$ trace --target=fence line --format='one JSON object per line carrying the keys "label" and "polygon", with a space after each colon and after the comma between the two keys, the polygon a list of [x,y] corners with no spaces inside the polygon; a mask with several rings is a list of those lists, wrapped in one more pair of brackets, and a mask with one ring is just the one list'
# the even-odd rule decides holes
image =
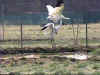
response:
{"label": "fence line", "polygon": [[21,30],[20,29],[21,35],[21,48],[23,48],[23,28],[22,23],[20,28]]}
{"label": "fence line", "polygon": [[[39,26],[40,25],[24,25],[23,24],[16,26],[17,25],[13,25],[9,27],[9,25],[5,25],[4,28],[6,30],[3,30],[3,26],[1,24],[0,31],[0,47],[4,46],[2,47],[5,48],[6,46],[9,47],[13,47],[13,44],[15,48],[16,46],[16,42],[19,41],[21,41],[18,44],[18,49],[20,45],[20,48],[23,48],[27,46],[28,47],[32,46],[33,48],[33,46],[37,47],[41,46],[45,46],[49,45],[50,46],[49,44],[51,44],[52,47],[52,43],[50,43],[49,34],[48,30],[46,31],[44,32],[46,33],[48,34],[46,34],[45,35],[43,30],[41,33]],[[100,45],[99,41],[100,37],[100,36],[96,34],[99,34],[100,30],[98,29],[99,27],[99,23],[95,24],[94,26],[94,24],[90,25],[92,24],[87,24],[81,25],[81,23],[79,27],[81,28],[79,32],[76,36],[76,37],[81,35],[81,38],[77,38],[77,41],[81,43],[81,45],[83,45],[87,47],[92,45],[95,46],[95,45],[98,46]],[[68,45],[72,45],[71,46],[72,47],[76,44],[74,43],[75,41],[74,37],[73,39],[74,35],[73,37],[74,34],[72,34],[73,32],[73,28],[71,27],[74,25],[69,24],[71,25],[66,25],[63,27],[62,27],[63,29],[59,31],[58,35],[54,38],[56,38],[55,41],[55,45],[57,45],[58,47],[58,45],[63,47],[64,45],[68,46]],[[74,28],[76,28],[77,28],[77,25],[75,25]],[[75,30],[76,30],[77,33],[78,31],[77,29],[74,30],[75,33]],[[4,36],[4,39],[2,39],[2,36]],[[2,33],[3,31],[4,33],[4,34]],[[95,30],[92,29],[94,28]],[[13,38],[15,39],[10,39]],[[70,44],[75,44],[73,45]],[[98,26],[95,26],[96,25]],[[14,28],[16,29],[13,29]],[[94,32],[91,32],[92,31]]]}

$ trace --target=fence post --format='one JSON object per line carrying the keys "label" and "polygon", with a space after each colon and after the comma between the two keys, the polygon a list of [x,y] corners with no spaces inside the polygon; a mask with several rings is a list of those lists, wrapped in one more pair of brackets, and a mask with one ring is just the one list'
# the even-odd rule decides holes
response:
{"label": "fence post", "polygon": [[5,40],[5,27],[4,22],[2,26],[3,36],[3,40]]}
{"label": "fence post", "polygon": [[21,27],[23,27],[21,23],[20,33],[21,31],[21,42],[20,40],[21,44],[21,48],[23,48],[23,28]]}
{"label": "fence post", "polygon": [[88,24],[86,22],[86,48],[88,48]]}
{"label": "fence post", "polygon": [[4,21],[5,11],[4,13],[5,9],[5,6],[3,0],[1,6],[1,11],[2,23],[2,40],[4,40],[4,33],[5,35],[4,31],[5,33],[5,27],[4,29],[5,25],[4,27]]}

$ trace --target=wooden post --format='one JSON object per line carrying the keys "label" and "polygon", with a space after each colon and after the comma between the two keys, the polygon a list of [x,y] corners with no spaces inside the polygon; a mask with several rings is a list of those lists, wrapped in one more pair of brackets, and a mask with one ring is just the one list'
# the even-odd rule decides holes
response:
{"label": "wooden post", "polygon": [[88,48],[88,19],[89,15],[88,17],[88,12],[86,12],[85,18],[86,30],[86,48]]}
{"label": "wooden post", "polygon": [[20,40],[21,44],[21,48],[23,48],[23,34],[22,23],[21,25],[20,31],[21,33],[21,42]]}
{"label": "wooden post", "polygon": [[1,35],[2,37],[2,32],[1,25],[0,26],[0,42],[2,38]]}
{"label": "wooden post", "polygon": [[80,27],[79,21],[77,25],[77,30],[76,41],[76,45],[79,45],[79,25]]}
{"label": "wooden post", "polygon": [[[5,26],[4,23],[2,24],[2,31],[3,31],[3,40],[5,40]],[[3,21],[4,22],[4,21]]]}
{"label": "wooden post", "polygon": [[4,23],[4,8],[5,10],[4,6],[4,2],[2,2],[1,9],[2,22],[2,40],[4,40],[5,29],[4,26],[5,28]]}
{"label": "wooden post", "polygon": [[86,22],[86,48],[88,48],[88,24]]}
{"label": "wooden post", "polygon": [[73,32],[74,42],[75,44],[75,32],[73,22],[73,20],[71,20],[72,28]]}

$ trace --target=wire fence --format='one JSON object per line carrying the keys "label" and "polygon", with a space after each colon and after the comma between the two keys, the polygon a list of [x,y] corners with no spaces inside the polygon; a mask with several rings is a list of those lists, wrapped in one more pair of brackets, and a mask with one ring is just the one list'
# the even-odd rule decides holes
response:
{"label": "wire fence", "polygon": [[69,13],[64,13],[65,16],[69,15],[68,17],[72,18],[71,19],[66,21],[67,20],[63,20],[64,25],[59,30],[57,35],[55,35],[54,40],[55,40],[54,43],[51,42],[50,37],[50,32],[51,32],[49,28],[43,31],[41,31],[41,24],[45,24],[49,22],[46,20],[47,14],[48,13],[36,13],[38,14],[24,15],[26,14],[20,15],[16,15],[2,16],[0,19],[0,48],[15,48],[32,47],[52,47],[54,44],[57,47],[77,47],[75,46],[79,47],[83,46],[88,47],[90,46],[95,47],[93,46],[99,47],[100,45],[100,34],[99,36],[100,30],[100,25],[99,21],[91,19],[89,19],[89,16],[85,16],[81,14]]}
{"label": "wire fence", "polygon": [[[57,48],[58,47],[71,47],[78,46],[76,47],[86,46],[99,47],[100,45],[100,34],[99,36],[100,30],[100,25],[99,25],[100,23],[94,23],[82,24],[76,23],[78,24],[72,23],[71,24],[63,25],[60,30],[59,30],[57,35],[55,35],[54,40],[55,38],[55,42],[54,43],[51,43],[50,36],[50,29],[45,29],[47,30],[41,31],[41,28],[43,28],[39,25],[26,25],[22,24],[18,25],[8,25],[6,24],[0,25],[0,48],[22,48],[27,47],[31,48],[36,47],[52,47],[53,44],[55,44]],[[85,29],[87,28],[88,30]]]}

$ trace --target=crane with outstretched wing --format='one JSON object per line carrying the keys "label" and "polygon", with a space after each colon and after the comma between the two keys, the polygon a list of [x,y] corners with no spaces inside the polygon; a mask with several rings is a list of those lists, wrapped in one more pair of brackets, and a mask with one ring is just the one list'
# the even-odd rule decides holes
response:
{"label": "crane with outstretched wing", "polygon": [[[50,23],[47,24],[43,26],[44,27],[40,30],[44,30],[48,27],[52,28],[53,27],[54,31],[57,33],[59,29],[62,25],[62,19],[71,19],[66,17],[62,14],[62,13],[64,9],[64,1],[62,0],[57,0],[57,2],[56,7],[54,7],[50,5],[46,5],[46,7],[48,11],[48,15],[47,19],[52,21],[54,23],[58,23],[60,20],[60,24],[56,26],[54,24]],[[55,26],[53,26],[53,25],[54,25]]]}

